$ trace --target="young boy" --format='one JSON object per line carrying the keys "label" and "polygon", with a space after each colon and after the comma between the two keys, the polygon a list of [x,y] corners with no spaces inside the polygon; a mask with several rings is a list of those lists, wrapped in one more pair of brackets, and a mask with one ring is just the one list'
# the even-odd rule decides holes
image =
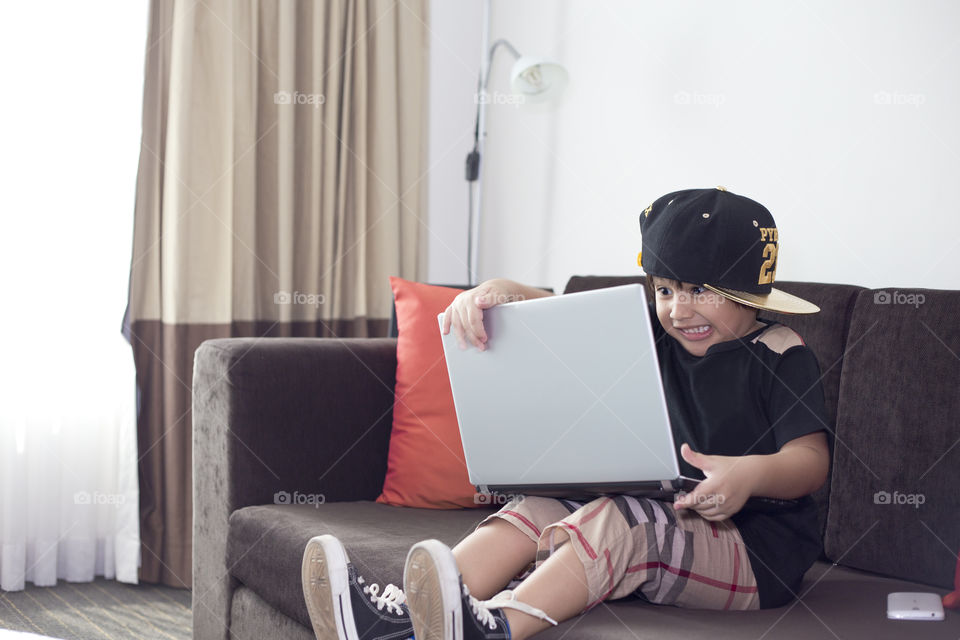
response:
{"label": "young boy", "polygon": [[[525,638],[606,601],[634,594],[654,603],[696,608],[751,609],[779,606],[790,600],[821,549],[815,510],[809,495],[824,483],[828,467],[825,412],[817,361],[796,333],[781,325],[757,318],[758,309],[789,313],[814,313],[818,307],[773,288],[779,236],[772,216],[761,204],[719,188],[678,191],[659,198],[641,214],[642,262],[653,299],[658,358],[683,474],[704,479],[693,492],[668,502],[625,496],[601,497],[586,504],[533,496],[514,500],[489,517],[452,550],[434,539],[415,544],[406,558],[403,592],[391,584],[381,595],[378,585],[367,586],[356,574],[337,538],[322,535],[309,541],[303,559],[303,590],[317,638],[406,638],[413,634],[419,640],[475,638]],[[445,312],[443,332],[453,331],[462,345],[485,349],[483,310],[507,299],[541,297],[546,292],[505,280],[493,280],[460,295]],[[753,496],[796,501],[773,509],[744,508]],[[501,591],[531,563],[535,567],[514,591]]]}

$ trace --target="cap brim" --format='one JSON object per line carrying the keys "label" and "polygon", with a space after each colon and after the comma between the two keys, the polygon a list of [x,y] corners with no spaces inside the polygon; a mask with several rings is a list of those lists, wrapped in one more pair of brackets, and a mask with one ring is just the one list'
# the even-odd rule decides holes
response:
{"label": "cap brim", "polygon": [[811,314],[821,311],[818,306],[803,299],[780,290],[773,288],[769,294],[756,294],[717,287],[707,284],[703,284],[706,288],[734,301],[754,308],[787,314]]}

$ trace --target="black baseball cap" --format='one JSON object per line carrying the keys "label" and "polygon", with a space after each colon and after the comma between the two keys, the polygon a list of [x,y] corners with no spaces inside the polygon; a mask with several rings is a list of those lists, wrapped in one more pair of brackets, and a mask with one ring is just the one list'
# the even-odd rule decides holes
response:
{"label": "black baseball cap", "polygon": [[764,206],[749,198],[728,191],[722,187],[705,189],[692,189],[673,192],[659,198],[641,213],[642,252],[639,261],[646,274],[701,285],[727,298],[748,306],[783,313],[802,314],[819,312],[819,307],[803,299],[773,288],[778,256],[778,231],[772,215]]}

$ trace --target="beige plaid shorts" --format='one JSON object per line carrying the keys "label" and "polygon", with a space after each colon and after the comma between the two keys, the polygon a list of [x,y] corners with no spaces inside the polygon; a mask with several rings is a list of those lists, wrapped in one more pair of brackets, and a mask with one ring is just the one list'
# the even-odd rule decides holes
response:
{"label": "beige plaid shorts", "polygon": [[602,497],[587,503],[541,497],[519,496],[481,522],[480,527],[496,518],[508,521],[538,544],[536,559],[526,573],[540,566],[553,551],[568,542],[572,543],[585,571],[588,590],[586,610],[600,603],[634,594],[654,603],[706,609],[743,610],[759,608],[758,589],[743,540],[735,524],[729,520],[710,522],[690,510],[675,511],[671,503],[628,496]]}

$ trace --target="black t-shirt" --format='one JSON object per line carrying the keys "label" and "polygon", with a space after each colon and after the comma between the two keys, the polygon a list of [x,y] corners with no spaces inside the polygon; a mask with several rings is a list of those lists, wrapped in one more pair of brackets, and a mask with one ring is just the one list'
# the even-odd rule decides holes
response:
{"label": "black t-shirt", "polygon": [[[735,456],[776,453],[783,445],[795,438],[826,429],[827,421],[819,368],[814,354],[791,329],[777,323],[760,320],[765,326],[742,338],[713,345],[702,358],[691,354],[662,328],[651,303],[657,352],[682,474],[694,478],[704,478],[703,473],[680,458],[679,447],[684,442],[703,454]],[[816,507],[808,495],[794,507],[774,512],[742,510],[732,517],[743,538],[757,582],[761,608],[781,606],[797,593],[802,577],[820,554],[822,542],[819,532]]]}

